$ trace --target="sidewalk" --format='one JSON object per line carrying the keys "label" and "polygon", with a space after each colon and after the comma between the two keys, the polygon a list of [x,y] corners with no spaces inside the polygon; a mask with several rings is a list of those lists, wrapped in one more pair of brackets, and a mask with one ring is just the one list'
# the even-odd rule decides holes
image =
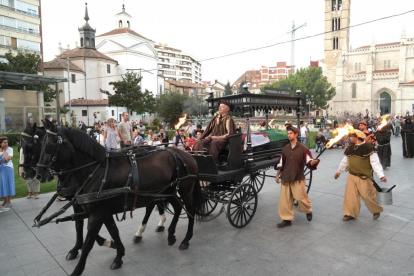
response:
{"label": "sidewalk", "polygon": [[[393,192],[393,205],[385,206],[380,218],[375,222],[363,203],[360,216],[354,221],[342,222],[342,203],[347,174],[342,175],[337,181],[333,177],[343,155],[343,149],[329,149],[321,157],[321,163],[318,170],[314,172],[312,187],[309,194],[312,201],[314,218],[312,222],[308,222],[305,215],[297,212],[292,227],[277,229],[275,225],[281,221],[276,214],[280,187],[271,178],[267,178],[263,189],[260,193],[258,208],[252,223],[242,229],[232,228],[224,214],[212,221],[196,224],[193,238],[187,251],[180,251],[178,247],[186,232],[187,220],[180,219],[176,233],[177,243],[170,248],[167,244],[167,232],[154,233],[158,220],[158,215],[155,211],[148,224],[143,240],[140,244],[133,244],[132,239],[139,226],[145,209],[135,210],[134,217],[118,224],[122,240],[126,248],[126,254],[123,259],[124,263],[121,269],[112,272],[109,268],[116,254],[115,250],[95,245],[90,254],[83,275],[253,275],[414,275],[414,184],[414,159],[402,159],[401,137],[392,138],[392,167],[385,171],[389,182],[380,186],[389,187],[397,185]],[[65,255],[74,246],[75,234],[74,223],[50,224],[40,228],[32,228],[34,218],[53,194],[44,194],[38,200],[22,198],[13,200],[12,210],[0,214],[0,272],[2,276],[17,275],[34,275],[51,276],[70,275],[79,260],[65,261]],[[63,206],[65,202],[56,202],[49,213]],[[106,238],[110,237],[104,227],[100,234]],[[169,226],[172,217],[168,214],[165,226]],[[275,175],[272,170],[266,174]]]}

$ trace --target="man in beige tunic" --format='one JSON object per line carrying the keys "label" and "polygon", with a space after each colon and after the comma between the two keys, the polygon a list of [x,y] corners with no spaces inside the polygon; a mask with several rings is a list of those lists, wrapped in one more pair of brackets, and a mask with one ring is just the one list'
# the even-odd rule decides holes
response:
{"label": "man in beige tunic", "polygon": [[280,193],[278,209],[279,216],[283,221],[276,226],[280,228],[291,226],[291,222],[294,218],[294,200],[297,200],[299,206],[298,211],[302,213],[305,213],[308,221],[312,221],[312,210],[310,198],[306,192],[306,181],[304,173],[304,166],[311,170],[316,170],[319,160],[313,158],[311,153],[307,147],[297,141],[299,130],[290,124],[288,124],[286,128],[290,143],[283,148],[282,153],[275,165],[275,170],[277,170],[276,179],[276,183],[282,182]]}
{"label": "man in beige tunic", "polygon": [[385,176],[379,159],[374,147],[371,142],[366,142],[366,136],[361,130],[354,130],[349,136],[351,143],[349,147],[345,150],[344,157],[335,175],[335,179],[339,178],[340,174],[344,172],[347,167],[349,173],[345,191],[343,207],[343,221],[348,221],[356,218],[359,214],[361,205],[360,198],[362,197],[369,211],[372,213],[375,220],[379,217],[381,212],[383,212],[383,207],[376,202],[376,190],[373,185],[372,176],[373,178],[372,171],[373,169],[382,182],[386,182],[388,180]]}

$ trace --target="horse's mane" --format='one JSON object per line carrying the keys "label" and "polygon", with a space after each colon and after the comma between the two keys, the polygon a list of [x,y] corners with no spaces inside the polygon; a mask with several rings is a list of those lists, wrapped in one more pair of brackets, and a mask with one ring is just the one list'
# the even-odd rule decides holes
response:
{"label": "horse's mane", "polygon": [[72,144],[75,148],[89,155],[95,159],[100,162],[104,161],[106,157],[106,151],[104,147],[95,141],[88,135],[84,132],[76,129],[70,129],[66,128],[65,130],[69,131],[71,136]]}

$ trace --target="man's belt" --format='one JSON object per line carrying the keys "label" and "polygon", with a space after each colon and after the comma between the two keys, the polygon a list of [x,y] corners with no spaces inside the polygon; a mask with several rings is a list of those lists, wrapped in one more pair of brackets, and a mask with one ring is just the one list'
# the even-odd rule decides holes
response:
{"label": "man's belt", "polygon": [[369,177],[364,175],[358,174],[356,174],[349,172],[350,174],[358,177],[362,179],[362,180],[366,180],[370,178]]}

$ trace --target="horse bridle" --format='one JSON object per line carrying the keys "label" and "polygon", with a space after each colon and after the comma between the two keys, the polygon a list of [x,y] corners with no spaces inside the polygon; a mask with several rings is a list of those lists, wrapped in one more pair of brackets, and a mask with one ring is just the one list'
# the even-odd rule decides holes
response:
{"label": "horse bridle", "polygon": [[[20,152],[20,148],[23,148],[24,154],[29,156],[31,160],[29,164],[18,164],[18,167],[28,167],[36,171],[36,155],[39,145],[41,150],[41,143],[38,141],[39,139],[38,135],[30,135],[24,132],[22,132],[20,136],[19,148],[19,152]],[[25,137],[33,139],[33,147],[30,153],[29,149],[28,151],[28,146],[26,145],[31,145],[22,137]],[[30,157],[29,153],[30,155],[31,153],[31,159]]]}

